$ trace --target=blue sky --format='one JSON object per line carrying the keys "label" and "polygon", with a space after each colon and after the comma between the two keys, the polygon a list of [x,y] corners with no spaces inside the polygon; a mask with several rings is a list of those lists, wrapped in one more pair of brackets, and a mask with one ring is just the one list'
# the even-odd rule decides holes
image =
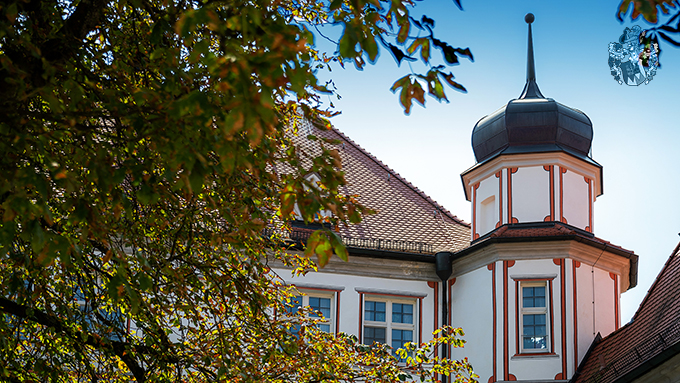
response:
{"label": "blue sky", "polygon": [[474,64],[463,58],[460,65],[450,68],[458,81],[468,89],[467,95],[447,88],[448,104],[428,97],[425,109],[416,105],[409,116],[404,115],[397,96],[388,91],[393,82],[411,71],[407,62],[399,67],[384,49],[378,63],[357,72],[350,63],[345,70],[335,65],[332,72],[320,72],[320,78],[334,80],[342,99],[332,101],[342,114],[331,120],[336,127],[453,213],[470,223],[470,203],[465,200],[459,174],[476,163],[469,141],[476,121],[520,95],[525,82],[527,31],[524,15],[531,11],[536,17],[533,27],[537,82],[544,95],[586,113],[593,122],[594,135],[592,157],[604,167],[604,193],[595,203],[595,235],[634,252],[640,256],[638,286],[622,295],[622,323],[628,322],[680,238],[680,209],[678,171],[680,156],[680,130],[676,121],[678,90],[680,86],[680,49],[662,44],[661,66],[651,83],[635,87],[618,84],[608,72],[608,44],[617,40],[626,26],[639,25],[644,29],[650,26],[641,18],[621,24],[615,16],[619,1],[463,1],[464,12],[448,0],[419,2],[412,14],[419,19],[423,13],[436,20],[435,36],[457,47],[470,47],[474,55]]}

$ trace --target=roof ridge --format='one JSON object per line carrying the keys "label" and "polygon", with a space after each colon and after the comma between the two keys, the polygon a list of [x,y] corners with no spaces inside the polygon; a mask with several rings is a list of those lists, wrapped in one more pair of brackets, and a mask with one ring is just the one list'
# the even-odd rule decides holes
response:
{"label": "roof ridge", "polygon": [[450,212],[450,211],[434,200],[398,173],[385,164],[380,160],[353,140],[332,125],[331,124],[330,129],[340,136],[346,141],[364,154],[385,170],[387,171],[412,190],[432,205],[439,211],[444,213],[452,220],[457,223],[467,227],[471,227],[471,225]]}
{"label": "roof ridge", "polygon": [[501,227],[496,230],[492,231],[489,237],[498,237],[500,236],[507,231],[507,230],[509,226],[507,225],[502,225]]}
{"label": "roof ridge", "polygon": [[576,232],[574,230],[567,227],[559,222],[557,226],[559,232],[566,234],[575,234]]}
{"label": "roof ridge", "polygon": [[669,267],[670,264],[676,256],[680,256],[680,241],[671,254],[661,270],[657,275],[656,278],[648,290],[631,320],[632,323],[637,319],[638,315],[643,307],[646,303],[652,293],[656,288],[661,279],[662,275],[664,275]]}

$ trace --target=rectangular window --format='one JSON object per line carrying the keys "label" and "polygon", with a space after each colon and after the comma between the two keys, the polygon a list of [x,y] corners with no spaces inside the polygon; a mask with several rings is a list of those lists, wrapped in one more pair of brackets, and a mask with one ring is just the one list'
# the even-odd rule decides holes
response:
{"label": "rectangular window", "polygon": [[129,330],[130,324],[130,319],[125,318],[120,309],[108,307],[92,307],[92,303],[88,301],[86,296],[79,287],[75,287],[73,298],[78,307],[80,317],[78,318],[84,326],[84,331],[87,332],[95,333],[107,339],[114,341],[123,341]]}
{"label": "rectangular window", "polygon": [[406,299],[393,299],[382,297],[366,296],[364,300],[363,331],[363,343],[369,345],[375,342],[388,344],[395,350],[402,347],[405,343],[417,341],[415,338],[415,324],[417,316],[415,301]]}
{"label": "rectangular window", "polygon": [[[291,300],[291,305],[287,309],[286,315],[294,315],[302,307],[310,307],[315,313],[314,317],[323,319],[318,324],[318,328],[324,332],[333,333],[333,324],[335,293],[331,293],[311,292],[305,291],[300,295],[294,296]],[[299,331],[299,325],[296,325],[293,329],[294,334]]]}
{"label": "rectangular window", "polygon": [[520,326],[522,335],[521,341],[522,352],[545,352],[548,348],[548,329],[547,290],[545,282],[523,282],[521,285],[521,322]]}
{"label": "rectangular window", "polygon": [[318,326],[320,330],[330,333],[331,331],[331,297],[307,296],[308,300],[308,304],[317,314],[316,316],[324,319],[324,322],[320,322]]}

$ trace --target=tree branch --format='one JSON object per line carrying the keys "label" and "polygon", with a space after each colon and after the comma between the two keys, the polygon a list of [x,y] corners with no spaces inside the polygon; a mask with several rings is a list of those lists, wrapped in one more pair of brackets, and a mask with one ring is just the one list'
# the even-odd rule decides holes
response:
{"label": "tree branch", "polygon": [[[117,356],[123,361],[133,374],[136,380],[141,383],[146,381],[146,372],[127,351],[130,345],[138,351],[143,346],[131,345],[130,343],[117,341],[104,342],[99,338],[67,327],[60,318],[46,313],[40,310],[21,305],[6,298],[0,297],[0,311],[37,323],[43,326],[51,328],[63,334],[77,342],[81,342],[89,346],[102,350],[111,352]],[[143,350],[148,352],[151,350]]]}

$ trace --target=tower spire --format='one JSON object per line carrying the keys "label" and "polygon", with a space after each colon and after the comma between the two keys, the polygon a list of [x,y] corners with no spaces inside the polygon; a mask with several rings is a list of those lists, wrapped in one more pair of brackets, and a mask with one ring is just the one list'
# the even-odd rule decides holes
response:
{"label": "tower spire", "polygon": [[542,95],[536,81],[532,35],[531,22],[532,24],[535,18],[532,13],[528,13],[525,17],[525,20],[528,25],[528,40],[527,63],[527,77],[525,87],[519,99],[536,98],[546,98]]}

